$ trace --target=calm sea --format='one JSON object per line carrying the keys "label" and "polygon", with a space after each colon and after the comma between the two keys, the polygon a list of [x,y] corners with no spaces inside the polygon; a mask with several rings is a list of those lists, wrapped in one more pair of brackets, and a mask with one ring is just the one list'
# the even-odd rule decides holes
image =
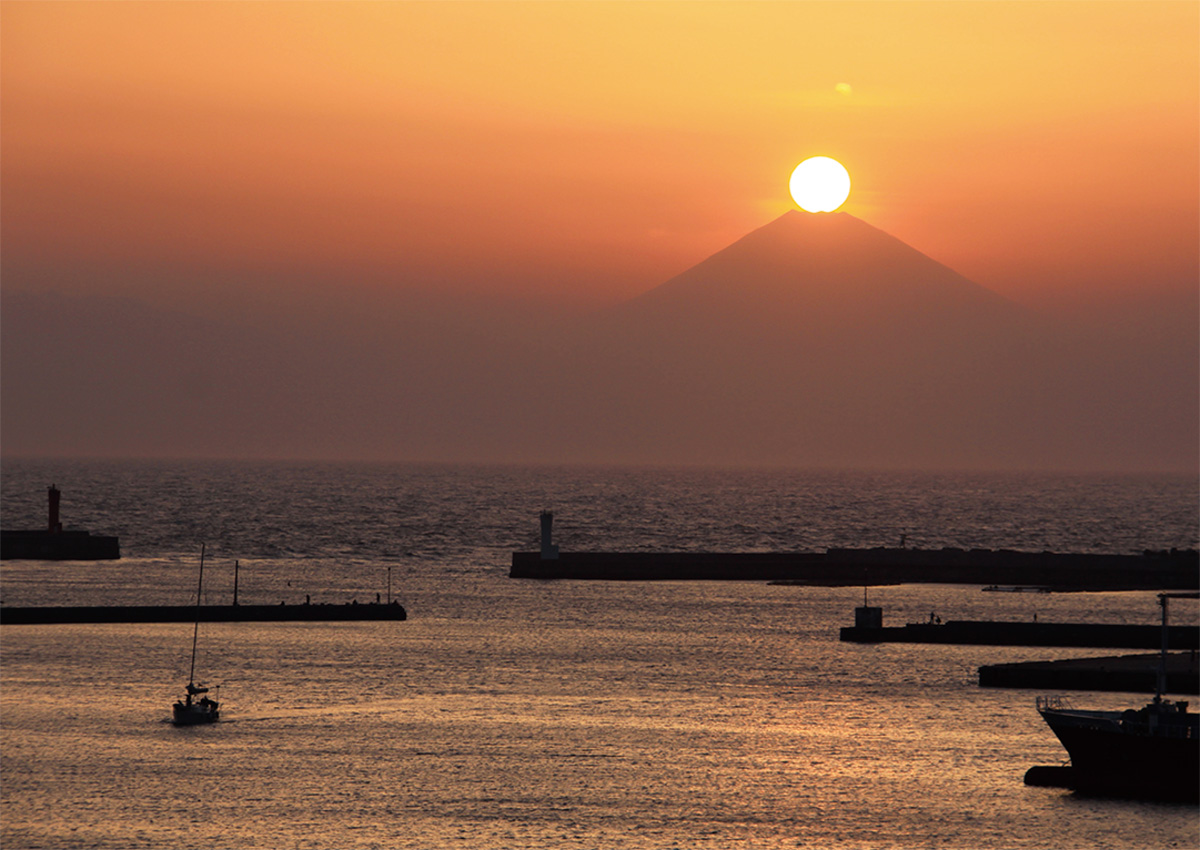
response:
{"label": "calm sea", "polygon": [[[201,625],[198,679],[222,686],[223,722],[209,728],[175,729],[166,718],[188,675],[191,625],[4,626],[0,634],[0,846],[8,848],[417,848],[460,847],[1155,848],[1200,846],[1200,820],[1195,807],[1092,799],[1021,783],[1029,765],[1062,763],[1066,755],[1034,710],[1034,691],[978,689],[975,670],[984,663],[1094,655],[1089,650],[841,644],[836,630],[851,621],[864,589],[783,587],[756,583],[601,583],[508,580],[509,552],[536,546],[539,510],[554,509],[556,540],[565,550],[818,550],[831,546],[913,545],[1126,552],[1198,545],[1198,487],[1195,478],[1022,475],[1007,476],[247,463],[53,462],[13,460],[2,465],[4,528],[43,527],[47,486],[59,485],[65,525],[121,536],[123,560],[93,563],[3,562],[0,595],[3,605],[193,602],[201,542],[206,544],[205,597],[214,604],[232,600],[235,558],[243,603],[374,601],[391,593],[409,609],[406,623]],[[965,586],[910,586],[869,589],[888,623],[955,617],[1157,623],[1154,594],[1009,594]],[[1138,695],[1079,693],[1075,704],[1122,708]],[[1195,602],[1173,610],[1177,622],[1197,622]]]}

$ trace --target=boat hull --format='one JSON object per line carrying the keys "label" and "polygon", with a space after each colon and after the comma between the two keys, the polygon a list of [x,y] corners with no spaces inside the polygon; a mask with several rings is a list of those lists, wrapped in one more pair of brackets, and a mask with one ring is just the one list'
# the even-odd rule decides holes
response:
{"label": "boat hull", "polygon": [[199,725],[217,722],[219,718],[219,706],[214,703],[210,705],[197,704],[187,705],[183,703],[176,703],[173,708],[173,724],[179,726]]}
{"label": "boat hull", "polygon": [[1200,796],[1200,738],[1195,715],[1185,715],[1185,722],[1157,725],[1154,729],[1139,720],[1137,712],[1108,712],[1045,709],[1040,713],[1070,755],[1072,769],[1072,784],[1078,791],[1164,799],[1196,800]]}

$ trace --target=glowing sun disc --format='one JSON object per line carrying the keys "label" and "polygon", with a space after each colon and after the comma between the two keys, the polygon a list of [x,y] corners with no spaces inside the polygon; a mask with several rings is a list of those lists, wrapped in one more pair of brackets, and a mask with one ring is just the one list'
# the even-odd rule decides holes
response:
{"label": "glowing sun disc", "polygon": [[836,160],[823,156],[816,156],[805,160],[798,165],[791,175],[789,186],[792,197],[801,208],[810,213],[834,211],[844,203],[849,195],[851,183],[847,170]]}

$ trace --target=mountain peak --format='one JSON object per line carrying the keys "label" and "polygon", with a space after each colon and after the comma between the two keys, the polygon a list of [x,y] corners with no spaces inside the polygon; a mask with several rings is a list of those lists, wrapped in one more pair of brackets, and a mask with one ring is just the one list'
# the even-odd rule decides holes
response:
{"label": "mountain peak", "polygon": [[821,320],[822,315],[903,320],[918,317],[948,317],[957,321],[989,313],[1014,316],[1022,312],[1015,304],[973,282],[894,237],[845,212],[815,214],[792,210],[750,233],[658,287],[626,303],[636,311],[692,313],[713,311],[767,317],[781,312],[793,319]]}
{"label": "mountain peak", "polygon": [[894,249],[902,247],[914,253],[918,253],[904,243],[862,220],[845,212],[823,213],[809,213],[797,210],[791,210],[748,234],[713,256],[717,257],[729,250],[738,255],[744,252],[773,253],[780,259],[786,258],[809,265],[834,260],[843,263],[852,258],[846,253],[851,250],[861,258],[860,252],[869,246],[876,252],[888,244]]}

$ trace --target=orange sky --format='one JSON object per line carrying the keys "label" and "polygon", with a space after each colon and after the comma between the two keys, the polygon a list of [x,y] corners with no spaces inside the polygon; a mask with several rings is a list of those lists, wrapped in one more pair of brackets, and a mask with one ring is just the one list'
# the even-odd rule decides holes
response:
{"label": "orange sky", "polygon": [[791,208],[786,179],[800,159],[822,153],[842,160],[856,182],[846,209],[994,290],[1035,304],[1195,287],[1200,224],[1200,5],[1192,2],[706,3],[5,2],[0,5],[3,286],[121,294],[178,302],[239,288],[432,286],[544,293],[595,304],[645,291]]}

